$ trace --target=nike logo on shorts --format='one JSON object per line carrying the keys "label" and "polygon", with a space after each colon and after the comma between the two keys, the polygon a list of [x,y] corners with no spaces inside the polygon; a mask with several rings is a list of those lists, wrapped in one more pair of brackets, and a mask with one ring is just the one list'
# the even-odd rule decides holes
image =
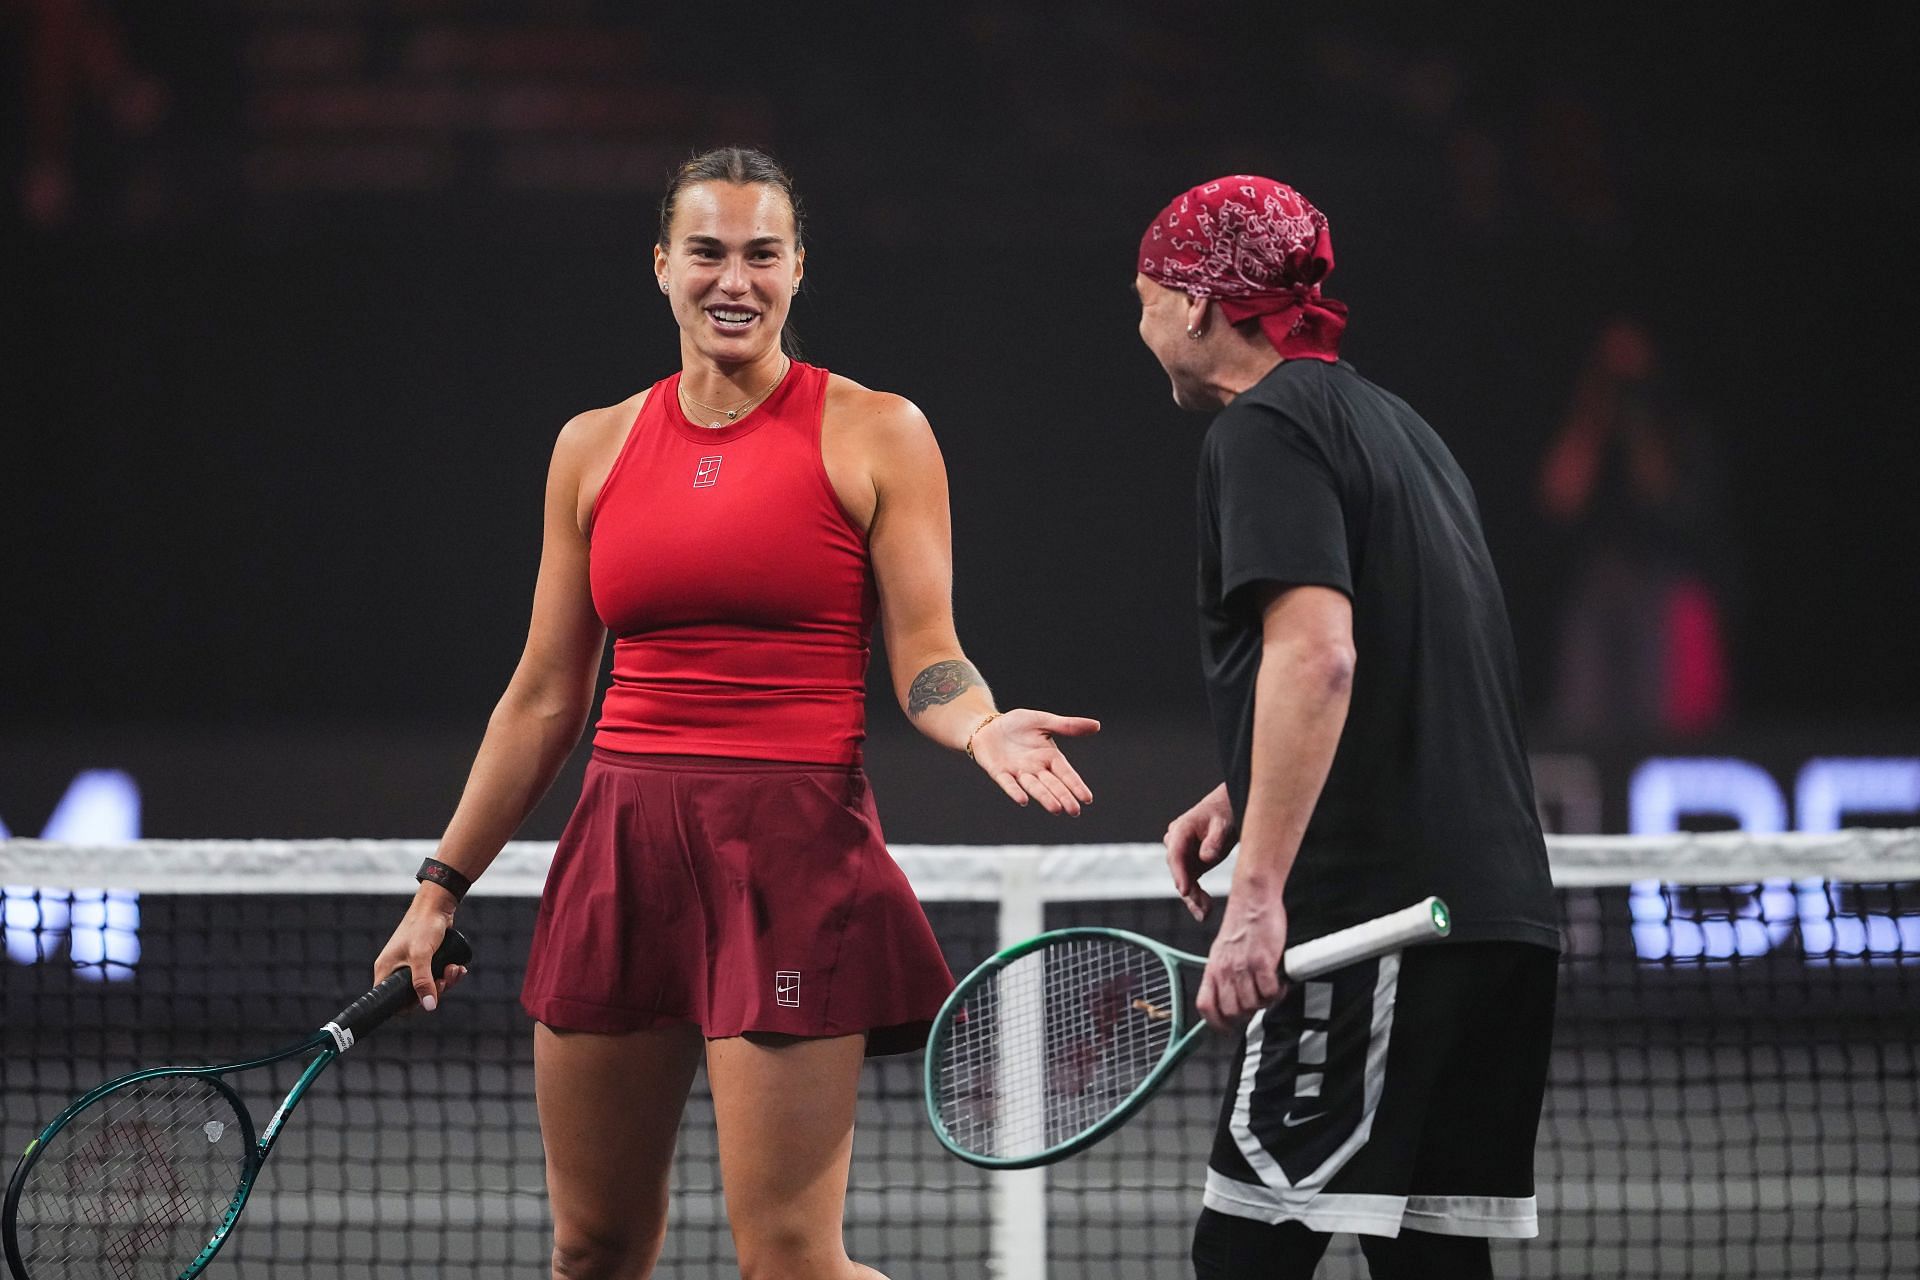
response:
{"label": "nike logo on shorts", "polygon": [[1282,1120],[1285,1127],[1294,1127],[1322,1117],[1327,1113],[1323,1110],[1296,1117],[1291,1111],[1283,1115]]}

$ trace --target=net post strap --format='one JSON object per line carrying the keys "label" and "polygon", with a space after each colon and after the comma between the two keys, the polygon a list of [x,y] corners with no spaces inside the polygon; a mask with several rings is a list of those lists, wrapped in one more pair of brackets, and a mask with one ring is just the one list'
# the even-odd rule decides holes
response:
{"label": "net post strap", "polygon": [[[1045,1280],[1047,1252],[1047,1169],[1043,1166],[1030,1169],[1003,1171],[993,1177],[991,1206],[993,1234],[991,1269],[992,1280]],[[969,872],[990,869],[993,873],[993,891],[999,902],[996,943],[1002,950],[1045,930],[1044,849],[1031,847],[999,850],[991,868],[978,867],[969,860],[955,860],[958,867]],[[905,847],[892,850],[923,898],[922,884],[941,861],[941,855],[930,850]],[[920,879],[914,877],[914,860],[925,859]],[[1019,1016],[1016,1010],[1003,1009],[1000,1016]],[[1041,996],[1039,990],[1029,993],[1036,1002]]]}

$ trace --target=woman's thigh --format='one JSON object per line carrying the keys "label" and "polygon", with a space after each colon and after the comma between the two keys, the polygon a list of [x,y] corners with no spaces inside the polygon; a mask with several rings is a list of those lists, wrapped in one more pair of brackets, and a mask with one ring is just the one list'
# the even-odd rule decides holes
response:
{"label": "woman's thigh", "polygon": [[536,1089],[558,1253],[613,1255],[629,1266],[650,1266],[664,1234],[672,1159],[679,1120],[701,1056],[703,1039],[697,1026],[677,1024],[640,1032],[609,1034],[555,1031],[541,1024],[535,1028]]}
{"label": "woman's thigh", "polygon": [[842,1224],[860,1072],[865,1054],[864,1035],[819,1039],[754,1034],[709,1042],[707,1064],[715,1108],[723,1179],[730,1220],[744,1275],[872,1275],[864,1269],[851,1270],[843,1247]]}

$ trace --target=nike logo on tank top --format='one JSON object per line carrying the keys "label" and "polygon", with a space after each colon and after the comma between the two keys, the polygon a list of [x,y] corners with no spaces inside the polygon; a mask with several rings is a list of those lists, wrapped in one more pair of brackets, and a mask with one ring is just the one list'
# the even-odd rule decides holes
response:
{"label": "nike logo on tank top", "polygon": [[719,428],[701,427],[681,412],[677,374],[654,385],[595,503],[590,534],[590,584],[595,611],[616,638],[613,675],[594,740],[596,746],[620,752],[700,755],[841,765],[857,763],[864,732],[864,696],[876,592],[864,536],[844,512],[825,472],[820,443],[828,371],[795,361],[779,387],[746,418]]}

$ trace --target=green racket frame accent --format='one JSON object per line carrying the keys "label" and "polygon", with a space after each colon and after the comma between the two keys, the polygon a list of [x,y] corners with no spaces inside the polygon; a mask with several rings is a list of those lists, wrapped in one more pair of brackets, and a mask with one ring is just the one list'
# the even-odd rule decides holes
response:
{"label": "green racket frame accent", "polygon": [[[242,1126],[249,1147],[242,1175],[225,1212],[203,1249],[179,1275],[178,1280],[195,1280],[205,1271],[230,1235],[287,1120],[322,1072],[354,1042],[354,1029],[364,1036],[415,998],[409,971],[404,965],[340,1013],[333,1021],[295,1044],[255,1059],[217,1066],[151,1068],[132,1073],[101,1084],[69,1105],[28,1144],[0,1202],[0,1247],[13,1280],[31,1280],[17,1246],[16,1216],[29,1174],[53,1138],[86,1108],[119,1090],[156,1079],[187,1076],[204,1080],[226,1096]],[[274,1064],[318,1050],[256,1139],[252,1114],[223,1076]],[[456,930],[450,929],[432,964],[436,977],[449,964],[467,964],[473,956],[469,942]]]}
{"label": "green racket frame accent", "polygon": [[[1042,933],[995,954],[966,977],[944,1003],[930,1030],[923,1068],[923,1100],[929,1123],[941,1144],[956,1157],[982,1168],[1007,1170],[1030,1168],[1056,1162],[1093,1145],[1130,1119],[1167,1078],[1198,1046],[1208,1024],[1189,1012],[1182,970],[1204,971],[1206,960],[1129,931],[1095,926],[1080,926]],[[1016,960],[1060,941],[1099,939],[1123,941],[1154,953],[1165,965],[1175,993],[1173,1037],[1161,1059],[1126,1099],[1104,1118],[1068,1140],[1038,1153],[1014,1157],[982,1155],[957,1144],[939,1114],[939,1067],[959,1009],[973,991]],[[1408,907],[1287,949],[1282,967],[1289,982],[1307,980],[1388,951],[1444,938],[1451,933],[1451,912],[1439,897],[1430,897]]]}
{"label": "green racket frame accent", "polygon": [[[950,1153],[978,1167],[1002,1170],[1024,1169],[1057,1162],[1096,1143],[1129,1120],[1168,1077],[1199,1045],[1208,1025],[1189,1011],[1182,969],[1204,971],[1205,960],[1130,931],[1096,926],[1078,926],[1043,933],[999,952],[966,977],[944,1003],[931,1028],[923,1066],[923,1099],[928,1120],[937,1138]],[[1172,1040],[1159,1062],[1124,1101],[1098,1123],[1063,1143],[1033,1154],[1014,1157],[986,1156],[957,1145],[938,1112],[938,1070],[946,1041],[952,1034],[955,1016],[967,998],[994,975],[1022,957],[1061,942],[1093,939],[1123,941],[1154,953],[1166,967],[1172,987],[1179,997],[1174,1001]]]}
{"label": "green racket frame accent", "polygon": [[[224,1244],[248,1200],[256,1180],[287,1118],[323,1070],[339,1055],[329,1034],[321,1030],[300,1043],[257,1059],[215,1067],[167,1067],[142,1070],[102,1084],[75,1101],[30,1142],[10,1182],[0,1216],[4,1226],[4,1254],[14,1280],[29,1280],[24,1261],[19,1254],[14,1226],[18,1205],[32,1168],[54,1138],[85,1109],[118,1091],[157,1079],[195,1076],[216,1088],[228,1100],[241,1123],[248,1150],[243,1172],[223,1217],[199,1255],[180,1273],[179,1280],[193,1280],[201,1275]],[[224,1080],[223,1075],[268,1066],[316,1049],[321,1051],[303,1072],[263,1132],[256,1137],[253,1117],[236,1091]]]}

